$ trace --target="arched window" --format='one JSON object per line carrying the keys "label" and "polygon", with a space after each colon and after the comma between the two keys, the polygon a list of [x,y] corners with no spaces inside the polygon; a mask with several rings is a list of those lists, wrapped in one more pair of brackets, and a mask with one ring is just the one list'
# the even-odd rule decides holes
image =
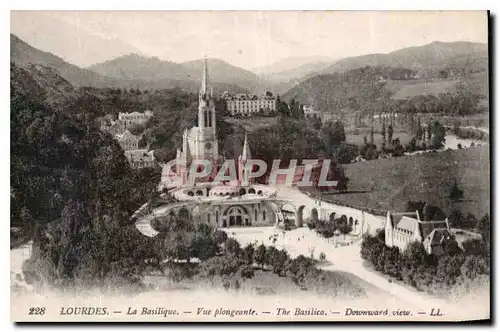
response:
{"label": "arched window", "polygon": [[201,190],[197,190],[196,193],[197,196],[203,196],[203,191]]}
{"label": "arched window", "polygon": [[239,193],[240,197],[241,196],[246,194],[246,192],[245,188],[240,188]]}
{"label": "arched window", "polygon": [[187,194],[189,196],[194,196],[194,193],[192,191],[188,191]]}
{"label": "arched window", "polygon": [[248,191],[249,194],[255,194],[256,193],[254,188],[250,188]]}

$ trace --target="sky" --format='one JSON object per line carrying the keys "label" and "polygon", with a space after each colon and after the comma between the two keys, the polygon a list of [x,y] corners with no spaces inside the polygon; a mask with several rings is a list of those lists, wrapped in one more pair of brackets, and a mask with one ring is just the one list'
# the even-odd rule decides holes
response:
{"label": "sky", "polygon": [[467,41],[487,43],[487,17],[484,11],[316,11],[127,11],[11,11],[11,32],[34,47],[53,53],[74,64],[84,67],[130,53],[136,53],[176,62],[188,61],[201,58],[206,55],[211,58],[218,58],[236,66],[248,69],[267,66],[291,57],[323,57],[334,59],[373,53],[386,53],[405,47],[424,45],[436,41]]}

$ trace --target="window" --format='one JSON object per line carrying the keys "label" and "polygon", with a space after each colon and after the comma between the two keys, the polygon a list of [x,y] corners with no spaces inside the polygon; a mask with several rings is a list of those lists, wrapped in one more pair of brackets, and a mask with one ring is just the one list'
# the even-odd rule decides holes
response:
{"label": "window", "polygon": [[262,211],[263,219],[264,222],[266,219],[266,215],[265,211],[266,210]]}

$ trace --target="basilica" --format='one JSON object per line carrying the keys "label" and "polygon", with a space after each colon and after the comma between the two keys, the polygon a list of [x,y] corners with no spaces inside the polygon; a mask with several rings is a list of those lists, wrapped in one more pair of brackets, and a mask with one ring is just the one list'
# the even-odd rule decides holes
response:
{"label": "basilica", "polygon": [[166,203],[151,211],[147,211],[147,203],[137,212],[138,219],[136,226],[142,233],[148,236],[154,236],[158,233],[156,225],[177,218],[189,218],[198,223],[203,222],[211,225],[215,228],[255,226],[266,226],[283,224],[287,221],[300,227],[302,223],[302,212],[303,208],[297,209],[290,202],[276,197],[276,189],[271,186],[249,182],[246,165],[251,156],[247,135],[245,135],[242,152],[235,163],[235,169],[236,177],[232,180],[220,182],[214,182],[211,176],[197,178],[194,182],[190,180],[189,176],[193,169],[192,165],[197,165],[195,161],[203,160],[209,162],[213,165],[213,169],[218,170],[224,163],[224,158],[218,154],[218,143],[216,131],[216,111],[209,79],[207,61],[205,60],[199,94],[198,117],[197,126],[184,130],[182,147],[177,149],[176,158],[174,168],[167,164],[163,166],[162,177],[159,188]]}
{"label": "basilica", "polygon": [[221,158],[218,153],[218,144],[216,132],[216,125],[215,104],[213,98],[213,92],[209,83],[208,67],[206,57],[205,59],[201,85],[199,93],[198,116],[198,125],[189,129],[185,129],[183,133],[183,140],[182,149],[177,149],[176,157],[178,166],[176,167],[177,173],[182,180],[183,184],[188,175],[189,164],[194,160],[208,160],[214,165],[219,165]]}

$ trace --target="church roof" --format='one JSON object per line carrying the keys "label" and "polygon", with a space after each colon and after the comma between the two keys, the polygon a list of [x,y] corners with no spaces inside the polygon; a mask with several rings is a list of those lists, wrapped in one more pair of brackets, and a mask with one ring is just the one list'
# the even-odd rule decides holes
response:
{"label": "church roof", "polygon": [[398,215],[392,217],[395,218],[400,217],[398,221],[394,223],[395,227],[401,229],[406,230],[412,232],[415,230],[415,225],[419,222],[417,219],[408,217],[406,216],[396,216]]}
{"label": "church roof", "polygon": [[432,230],[427,239],[431,244],[432,245],[436,245],[441,243],[446,240],[449,240],[453,238],[453,236],[448,229],[444,228],[437,228],[433,230]]}
{"label": "church roof", "polygon": [[447,229],[447,226],[446,221],[423,221],[421,222],[420,223],[420,227],[421,233],[423,238],[425,238],[431,234],[435,229]]}

